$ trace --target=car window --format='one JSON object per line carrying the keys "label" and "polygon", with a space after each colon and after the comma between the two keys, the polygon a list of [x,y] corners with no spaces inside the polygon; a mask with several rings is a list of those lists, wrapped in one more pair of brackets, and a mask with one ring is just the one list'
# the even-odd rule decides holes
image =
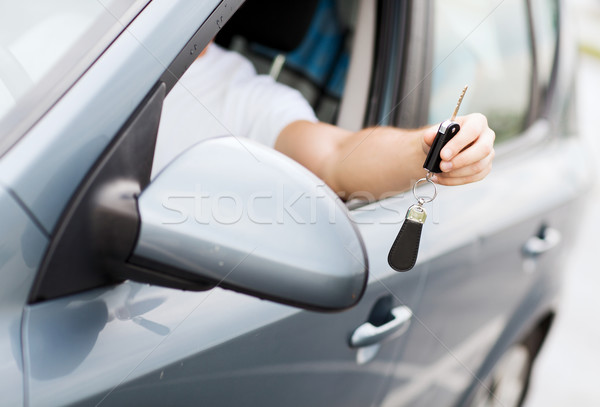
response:
{"label": "car window", "polygon": [[259,43],[246,41],[245,38],[234,38],[229,47],[243,54],[253,62],[258,73],[271,75],[279,81],[299,90],[313,108],[321,121],[332,123],[336,123],[341,99],[344,92],[346,75],[348,70],[359,5],[359,0],[319,0],[306,34],[300,44],[294,49],[288,52],[282,52]]}
{"label": "car window", "polygon": [[[152,170],[152,179],[181,152],[203,139],[229,134],[246,137],[272,147],[283,126],[297,120],[311,120],[316,116],[322,122],[336,123],[344,91],[359,5],[359,0],[312,0],[305,2],[281,2],[277,0],[264,0],[244,4],[207,47],[197,50],[201,56],[195,59],[168,94],[164,101]],[[269,19],[274,23],[267,27],[256,24],[256,19]],[[271,86],[272,82],[266,75],[287,86]],[[202,123],[202,133],[198,129],[194,123]]]}
{"label": "car window", "polygon": [[[43,0],[9,1],[2,0],[0,19],[0,98],[0,145],[4,136],[25,120],[34,121],[39,117],[30,118],[34,110],[39,114],[40,104],[48,108],[65,91],[99,54],[103,49],[96,48],[111,30],[121,31],[132,16],[148,2],[148,0],[61,0],[48,2]],[[45,100],[51,93],[55,97],[51,100]]]}
{"label": "car window", "polygon": [[518,135],[526,124],[530,102],[532,71],[531,43],[526,2],[521,0],[505,0],[501,2],[493,0],[464,0],[458,1],[434,0],[433,65],[429,123],[441,122],[450,116],[463,86],[469,84],[469,89],[461,108],[461,113],[481,112],[487,116],[490,126],[495,130],[498,142]]}

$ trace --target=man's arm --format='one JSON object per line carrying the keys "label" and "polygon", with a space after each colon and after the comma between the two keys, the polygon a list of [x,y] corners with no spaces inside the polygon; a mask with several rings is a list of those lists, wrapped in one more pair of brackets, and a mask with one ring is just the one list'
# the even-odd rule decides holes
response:
{"label": "man's arm", "polygon": [[[428,151],[435,137],[438,126],[415,130],[406,130],[388,127],[375,127],[352,132],[324,123],[314,123],[306,121],[297,121],[285,127],[276,141],[275,148],[302,164],[322,179],[341,197],[346,198],[353,194],[367,193],[378,199],[390,194],[408,189],[414,181],[425,176],[425,171],[422,166]],[[496,135],[488,126],[486,118],[480,114],[473,114],[456,118],[462,129],[444,148],[441,153],[442,159],[441,167],[444,172],[435,176],[434,181],[443,185],[459,185],[481,180],[490,172],[494,155],[493,143]]]}

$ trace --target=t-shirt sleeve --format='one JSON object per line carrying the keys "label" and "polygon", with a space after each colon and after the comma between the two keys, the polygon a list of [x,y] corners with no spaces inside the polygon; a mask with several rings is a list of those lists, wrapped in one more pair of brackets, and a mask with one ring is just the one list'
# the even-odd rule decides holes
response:
{"label": "t-shirt sleeve", "polygon": [[288,86],[278,83],[266,75],[257,75],[252,65],[244,59],[244,63],[231,82],[231,87],[226,105],[227,115],[233,115],[235,125],[231,130],[235,136],[245,136],[268,146],[273,147],[278,136],[285,127],[295,121],[304,120],[314,122],[318,120],[312,108],[299,91]]}

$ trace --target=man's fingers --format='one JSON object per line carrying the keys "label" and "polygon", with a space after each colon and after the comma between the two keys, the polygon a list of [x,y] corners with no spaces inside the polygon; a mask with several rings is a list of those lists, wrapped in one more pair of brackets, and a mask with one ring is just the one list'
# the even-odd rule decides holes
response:
{"label": "man's fingers", "polygon": [[495,135],[492,131],[488,129],[481,134],[478,139],[473,145],[456,155],[450,162],[444,161],[441,164],[441,168],[443,172],[455,171],[469,166],[475,163],[477,163],[494,154],[493,143]]}
{"label": "man's fingers", "polygon": [[446,161],[450,161],[468,146],[476,141],[479,137],[487,128],[487,119],[481,114],[475,113],[466,116],[457,118],[457,121],[461,127],[460,131],[450,140],[442,150],[440,154],[441,158]]}
{"label": "man's fingers", "polygon": [[[481,114],[475,113],[463,117],[459,117],[455,120],[461,127],[460,131],[447,143],[440,153],[442,161],[440,166],[443,172],[435,175],[434,179],[438,184],[452,186],[465,184],[478,181],[486,177],[491,170],[495,153],[493,147],[495,139],[495,132],[488,127],[487,119]],[[438,129],[429,128],[425,132],[423,139],[425,145],[430,146]]]}
{"label": "man's fingers", "polygon": [[489,154],[482,159],[458,169],[448,172],[439,174],[441,178],[462,178],[469,177],[473,175],[486,172],[489,167],[490,169],[492,164],[495,154],[493,150]]}
{"label": "man's fingers", "polygon": [[466,184],[479,181],[486,177],[490,173],[492,166],[490,163],[483,171],[475,173],[471,173],[470,175],[459,177],[452,177],[447,174],[436,174],[434,180],[437,184],[448,186],[454,186]]}

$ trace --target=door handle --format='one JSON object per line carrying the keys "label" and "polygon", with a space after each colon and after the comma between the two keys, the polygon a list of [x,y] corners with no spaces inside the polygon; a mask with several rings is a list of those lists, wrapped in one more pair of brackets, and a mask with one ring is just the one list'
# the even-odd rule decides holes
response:
{"label": "door handle", "polygon": [[399,306],[390,311],[393,317],[393,319],[379,327],[367,322],[359,326],[353,333],[350,340],[350,346],[356,348],[369,346],[377,343],[401,329],[407,330],[412,316],[412,312],[407,306]]}
{"label": "door handle", "polygon": [[553,228],[545,227],[540,235],[541,236],[533,236],[529,238],[526,242],[523,247],[523,252],[526,256],[533,257],[540,255],[550,250],[555,247],[560,243],[561,239],[561,235],[559,231]]}

